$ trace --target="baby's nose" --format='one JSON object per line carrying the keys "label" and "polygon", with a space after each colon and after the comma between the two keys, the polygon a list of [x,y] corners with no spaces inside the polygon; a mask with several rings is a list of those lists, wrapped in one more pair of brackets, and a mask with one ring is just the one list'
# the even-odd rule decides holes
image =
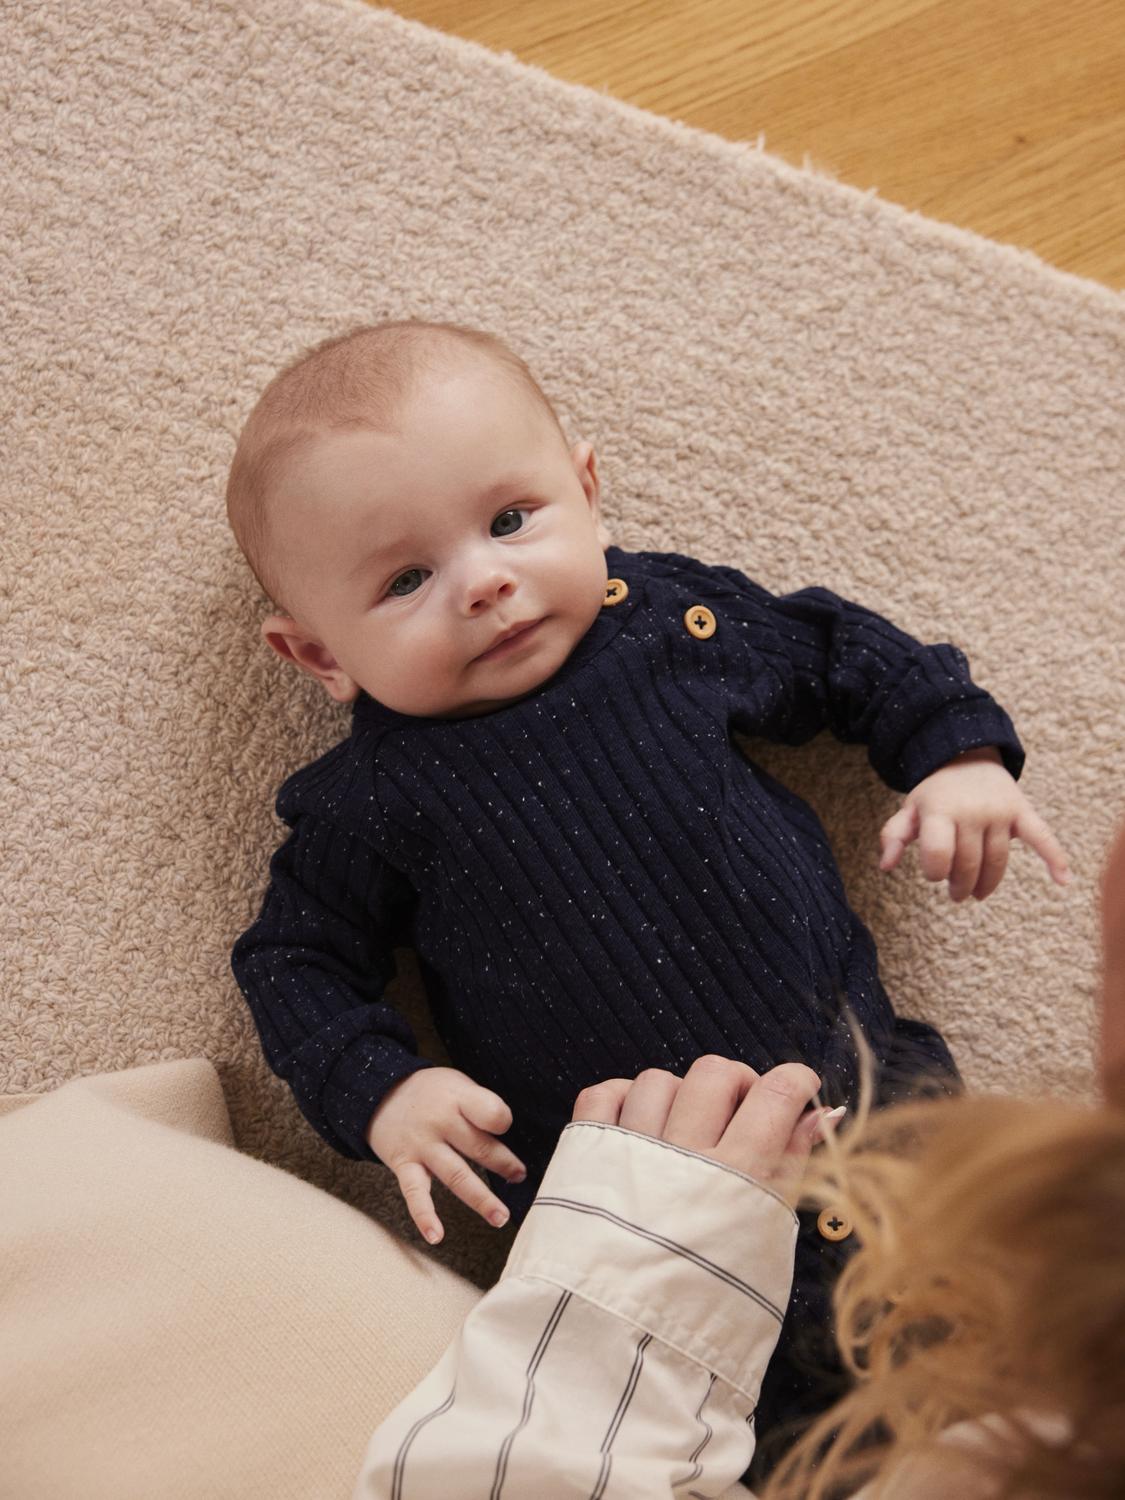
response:
{"label": "baby's nose", "polygon": [[479,615],[487,607],[511,598],[516,588],[516,580],[511,567],[493,564],[475,570],[470,576],[466,586],[466,606]]}

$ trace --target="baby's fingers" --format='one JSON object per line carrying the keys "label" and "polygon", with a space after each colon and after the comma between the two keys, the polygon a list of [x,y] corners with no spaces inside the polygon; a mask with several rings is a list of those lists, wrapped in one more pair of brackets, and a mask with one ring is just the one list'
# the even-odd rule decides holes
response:
{"label": "baby's fingers", "polygon": [[1066,855],[1045,821],[1030,806],[1025,806],[1017,817],[1013,831],[1015,836],[1036,850],[1045,862],[1053,879],[1060,885],[1068,885],[1072,877]]}
{"label": "baby's fingers", "polygon": [[931,814],[922,821],[919,837],[919,861],[924,877],[931,882],[939,882],[947,878],[951,871],[956,845],[956,826],[951,818],[942,814]]}
{"label": "baby's fingers", "polygon": [[437,1243],[443,1235],[443,1227],[435,1211],[430,1189],[431,1175],[419,1161],[409,1161],[394,1170],[399,1186],[412,1218],[423,1237],[430,1243]]}
{"label": "baby's fingers", "polygon": [[998,887],[1005,873],[1009,856],[1009,829],[1004,825],[991,825],[985,830],[980,874],[972,894],[978,900],[984,900]]}
{"label": "baby's fingers", "polygon": [[983,854],[983,834],[981,830],[970,825],[963,825],[957,829],[955,850],[949,881],[949,892],[951,900],[958,902],[968,897],[976,886],[980,872]]}
{"label": "baby's fingers", "polygon": [[884,824],[880,832],[881,854],[879,864],[880,869],[886,872],[895,868],[899,861],[906,846],[917,836],[918,812],[914,804],[909,803],[905,805]]}
{"label": "baby's fingers", "polygon": [[466,1079],[464,1088],[458,1095],[457,1101],[461,1114],[473,1125],[492,1134],[502,1134],[511,1128],[513,1121],[511,1109],[498,1094]]}
{"label": "baby's fingers", "polygon": [[509,1212],[502,1202],[498,1199],[458,1152],[446,1144],[437,1144],[427,1153],[426,1166],[458,1198],[496,1227],[501,1227],[509,1219]]}
{"label": "baby's fingers", "polygon": [[449,1127],[445,1138],[448,1144],[469,1159],[513,1183],[524,1180],[527,1175],[525,1166],[511,1150],[492,1135],[475,1126],[463,1114],[460,1122]]}

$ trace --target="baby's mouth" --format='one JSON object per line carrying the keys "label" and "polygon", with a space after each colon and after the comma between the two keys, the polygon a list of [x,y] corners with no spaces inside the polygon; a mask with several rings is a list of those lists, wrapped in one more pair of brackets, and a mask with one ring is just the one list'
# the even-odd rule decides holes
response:
{"label": "baby's mouth", "polygon": [[517,649],[532,636],[543,620],[539,619],[529,623],[503,638],[490,648],[478,656],[476,660],[490,659],[506,654],[511,650]]}

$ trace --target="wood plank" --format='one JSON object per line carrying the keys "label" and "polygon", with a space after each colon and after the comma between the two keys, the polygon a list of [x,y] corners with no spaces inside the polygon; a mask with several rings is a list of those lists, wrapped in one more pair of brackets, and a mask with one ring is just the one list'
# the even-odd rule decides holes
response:
{"label": "wood plank", "polygon": [[396,13],[468,39],[639,106],[739,141],[765,137],[765,149],[798,165],[808,163],[860,188],[876,187],[882,198],[1005,242],[1025,246],[1062,269],[1125,288],[1125,11],[1120,0],[820,0],[560,0],[396,0]]}

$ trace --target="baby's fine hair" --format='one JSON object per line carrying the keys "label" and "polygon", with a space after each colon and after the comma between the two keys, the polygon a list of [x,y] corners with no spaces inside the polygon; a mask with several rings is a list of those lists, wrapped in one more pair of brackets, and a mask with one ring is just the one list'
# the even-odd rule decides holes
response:
{"label": "baby's fine hair", "polygon": [[357,325],[343,333],[327,338],[297,355],[272,378],[254,406],[239,436],[226,487],[227,517],[236,541],[265,594],[283,611],[283,584],[270,548],[269,507],[282,475],[299,450],[317,436],[334,431],[361,430],[398,433],[401,413],[422,376],[444,372],[474,357],[488,362],[540,408],[566,441],[557,413],[522,358],[500,338],[484,330],[455,323],[412,319]]}

